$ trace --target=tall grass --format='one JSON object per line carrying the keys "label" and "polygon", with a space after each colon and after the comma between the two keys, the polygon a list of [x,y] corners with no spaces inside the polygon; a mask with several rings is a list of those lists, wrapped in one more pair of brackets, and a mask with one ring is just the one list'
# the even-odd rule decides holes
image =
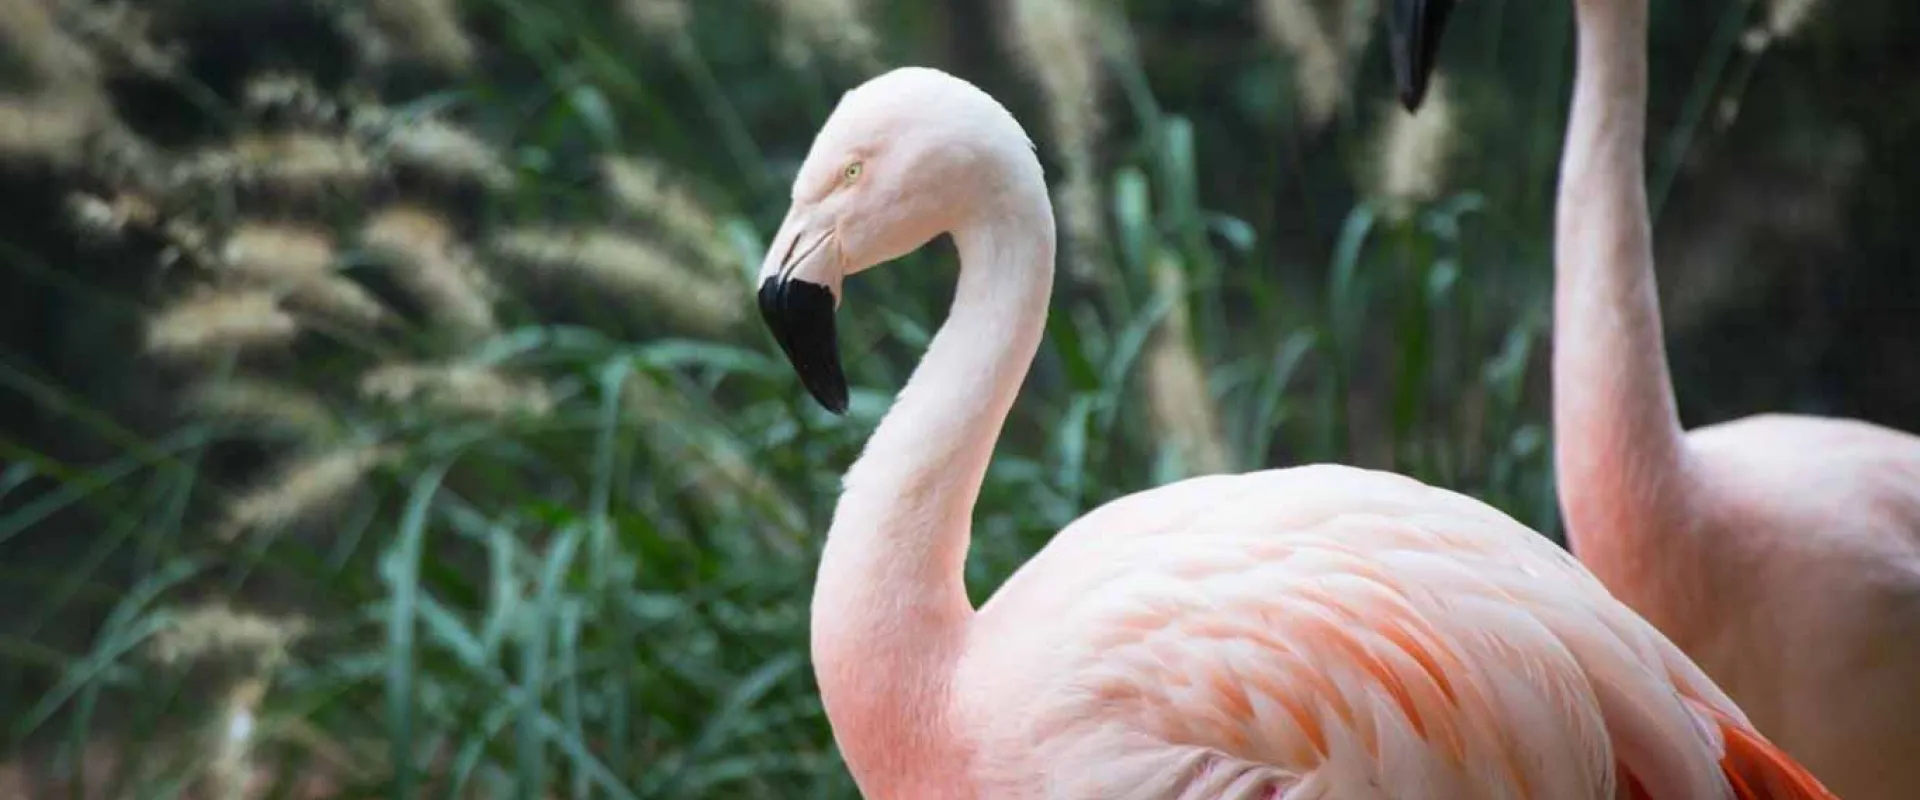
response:
{"label": "tall grass", "polygon": [[[748,280],[784,207],[786,181],[832,99],[879,64],[926,60],[942,33],[934,7],[915,3],[834,3],[835,19],[797,14],[801,4],[422,2],[440,57],[473,71],[382,100],[352,142],[365,174],[451,173],[397,200],[370,178],[334,175],[341,189],[257,225],[298,217],[316,246],[283,229],[242,225],[257,216],[245,203],[195,209],[193,225],[115,221],[213,264],[250,242],[267,267],[247,278],[213,270],[196,293],[137,294],[99,312],[147,322],[149,350],[127,357],[186,371],[185,413],[141,429],[49,376],[0,354],[0,379],[114,448],[114,457],[79,461],[0,439],[0,543],[57,519],[78,520],[83,545],[54,569],[0,565],[0,578],[32,598],[23,623],[0,635],[6,738],[18,755],[55,777],[111,754],[139,797],[236,790],[250,780],[299,780],[395,797],[853,797],[813,688],[806,650],[806,600],[839,478],[939,323],[956,264],[944,243],[851,283],[842,315],[844,356],[854,394],[845,416],[816,408],[751,319]],[[1337,461],[1394,469],[1489,500],[1550,534],[1556,527],[1538,393],[1546,251],[1540,209],[1516,203],[1550,174],[1552,153],[1448,172],[1442,155],[1412,184],[1378,180],[1396,111],[1385,106],[1384,59],[1346,20],[1339,40],[1323,43],[1339,81],[1260,82],[1301,67],[1300,40],[1242,37],[1237,90],[1273,94],[1226,110],[1195,101],[1206,92],[1157,32],[1151,43],[1093,47],[1080,74],[980,76],[1043,138],[1065,129],[1071,139],[1047,159],[1066,165],[1081,236],[1033,373],[980,494],[968,585],[979,600],[1051,535],[1104,500],[1207,470]],[[1463,112],[1437,134],[1467,141],[1516,114],[1471,70],[1453,80]],[[1055,41],[1137,42],[1167,6],[1111,8],[1115,33],[1060,35]],[[1100,114],[1044,112],[1048,90],[1110,85]],[[62,281],[36,250],[9,247],[8,267]],[[296,82],[301,107],[350,101]],[[223,131],[209,149],[243,150]]]}

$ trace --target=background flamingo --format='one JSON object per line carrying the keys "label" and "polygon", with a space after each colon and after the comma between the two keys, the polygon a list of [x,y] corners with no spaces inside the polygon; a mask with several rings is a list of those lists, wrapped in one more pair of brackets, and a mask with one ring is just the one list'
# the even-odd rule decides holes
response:
{"label": "background flamingo", "polygon": [[[1920,573],[1920,438],[1860,421],[1767,414],[1682,432],[1666,365],[1642,172],[1647,85],[1645,0],[1578,0],[1578,74],[1562,163],[1556,225],[1554,419],[1559,490],[1572,549],[1611,590],[1695,658],[1770,737],[1848,799],[1912,797],[1920,781]],[[1451,2],[1399,3],[1396,61],[1404,102],[1417,108]]]}
{"label": "background flamingo", "polygon": [[900,68],[848,92],[819,133],[794,183],[792,207],[769,251],[758,296],[767,321],[811,394],[833,411],[847,403],[832,326],[843,278],[951,233],[963,263],[949,318],[848,475],[823,553],[811,614],[815,673],[836,739],[863,794],[878,798],[1827,797],[1818,783],[1749,729],[1742,712],[1661,635],[1617,602],[1566,553],[1486,504],[1391,474],[1328,465],[1188,480],[1132,495],[1095,510],[1063,531],[976,613],[962,585],[972,510],[997,437],[1041,339],[1053,274],[1055,226],[1040,165],[1022,128],[1002,106],[970,84],[932,69]]}

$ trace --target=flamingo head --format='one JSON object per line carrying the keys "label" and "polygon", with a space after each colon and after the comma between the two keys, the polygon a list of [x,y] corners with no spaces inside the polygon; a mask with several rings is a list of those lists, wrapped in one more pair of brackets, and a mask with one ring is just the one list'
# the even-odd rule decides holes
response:
{"label": "flamingo head", "polygon": [[771,242],[759,275],[758,303],[762,316],[807,390],[822,406],[837,414],[845,411],[849,392],[839,356],[834,322],[844,277],[911,253],[939,235],[969,224],[1025,179],[1031,182],[1040,169],[1031,141],[1009,112],[989,95],[964,80],[931,68],[905,67],[886,72],[847,92],[819,131],[793,183],[789,212]]}
{"label": "flamingo head", "polygon": [[1389,50],[1400,101],[1408,112],[1416,112],[1423,101],[1436,60],[1443,32],[1456,0],[1394,0],[1388,16],[1389,30]]}

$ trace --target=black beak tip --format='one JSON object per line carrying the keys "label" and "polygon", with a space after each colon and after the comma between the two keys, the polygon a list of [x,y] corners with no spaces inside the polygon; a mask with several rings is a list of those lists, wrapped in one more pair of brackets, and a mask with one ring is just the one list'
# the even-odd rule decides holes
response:
{"label": "black beak tip", "polygon": [[837,416],[846,414],[849,403],[848,393],[844,381],[837,384],[827,385],[809,385],[810,392],[824,409]]}
{"label": "black beak tip", "polygon": [[1394,6],[1389,15],[1389,47],[1400,104],[1410,113],[1416,113],[1423,102],[1437,58],[1442,36],[1454,5],[1454,0],[1394,0]]}
{"label": "black beak tip", "polygon": [[801,280],[786,279],[776,276],[764,281],[758,291],[758,306],[764,320],[806,389],[820,405],[833,414],[844,414],[848,407],[849,390],[838,352],[834,297],[826,286]]}
{"label": "black beak tip", "polygon": [[849,405],[849,388],[836,352],[830,349],[826,352],[832,353],[818,369],[801,374],[802,382],[809,393],[824,409],[835,415],[844,415]]}
{"label": "black beak tip", "polygon": [[1424,87],[1416,87],[1404,83],[1399,89],[1398,97],[1401,105],[1409,113],[1416,113],[1424,98]]}

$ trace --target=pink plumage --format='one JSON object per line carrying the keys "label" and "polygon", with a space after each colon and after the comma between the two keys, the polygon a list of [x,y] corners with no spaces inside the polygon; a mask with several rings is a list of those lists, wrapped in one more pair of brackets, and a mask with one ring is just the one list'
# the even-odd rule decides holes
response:
{"label": "pink plumage", "polygon": [[1687,651],[1748,713],[1759,729],[1848,800],[1902,800],[1920,795],[1920,491],[1920,437],[1856,421],[1766,414],[1682,433],[1665,358],[1644,184],[1647,7],[1645,0],[1587,0],[1576,5],[1580,37],[1573,105],[1563,157],[1557,214],[1553,373],[1557,479],[1572,549],[1613,593]]}
{"label": "pink plumage", "polygon": [[951,233],[963,261],[951,313],[847,477],[823,553],[812,609],[814,669],[836,740],[863,795],[890,800],[1171,800],[1175,798],[1818,798],[1830,795],[1748,726],[1744,714],[1660,633],[1610,596],[1571,556],[1485,503],[1388,473],[1325,465],[1183,481],[1129,496],[1096,509],[1061,532],[976,612],[962,582],[972,511],[993,447],[1041,339],[1053,272],[1055,227],[1042,172],[1025,132],[1004,108],[969,83],[931,69],[905,67],[848,92],[820,132],[794,184],[793,204],[761,270],[760,307],[809,391],[832,410],[846,402],[832,325],[843,279]]}
{"label": "pink plumage", "polygon": [[[983,700],[957,718],[957,733],[981,745],[973,765],[991,797],[1160,798],[1277,797],[1503,797],[1608,798],[1622,791],[1619,775],[1632,774],[1657,797],[1711,797],[1723,789],[1724,719],[1741,728],[1745,717],[1674,646],[1616,601],[1564,551],[1484,503],[1392,474],[1325,465],[1181,482],[1102,506],[1065,530],[981,608],[956,673],[956,697]],[[1051,776],[1047,793],[1022,792],[1032,777],[1060,764],[1079,766]]]}

